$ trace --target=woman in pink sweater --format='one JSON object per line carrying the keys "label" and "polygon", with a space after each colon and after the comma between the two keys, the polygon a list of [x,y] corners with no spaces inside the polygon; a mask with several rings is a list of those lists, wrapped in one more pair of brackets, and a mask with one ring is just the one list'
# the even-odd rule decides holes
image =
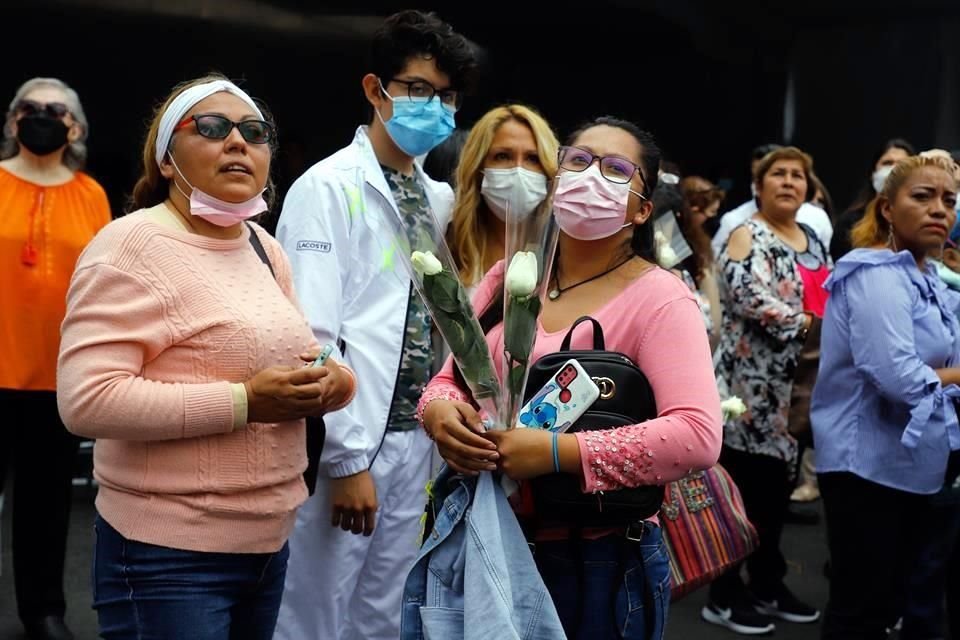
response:
{"label": "woman in pink sweater", "polygon": [[[560,151],[560,171],[553,209],[562,230],[552,289],[541,317],[532,361],[559,350],[562,340],[576,319],[589,314],[603,326],[607,349],[627,354],[648,377],[656,400],[658,417],[645,423],[606,430],[563,434],[558,437],[559,471],[580,477],[583,492],[602,492],[643,485],[661,485],[715,464],[721,445],[721,413],[708,342],[699,309],[687,286],[676,276],[655,266],[650,196],[658,180],[659,152],[652,137],[631,123],[613,118],[598,118],[578,131]],[[570,638],[649,640],[662,637],[669,596],[669,570],[656,519],[643,523],[641,540],[626,538],[626,529],[583,530],[583,540],[573,544],[555,529],[535,532],[537,563]],[[427,388],[420,403],[423,424],[452,470],[468,474],[499,468],[512,479],[523,480],[555,472],[552,434],[532,427],[485,433],[466,389],[458,383],[451,360]],[[485,325],[502,294],[503,265],[501,261],[483,279],[473,301]],[[503,351],[503,328],[500,322],[486,333],[492,353]],[[571,348],[591,348],[590,324],[576,330]],[[652,587],[655,607],[645,610],[632,600]],[[566,533],[577,530],[584,523],[570,522]]]}
{"label": "woman in pink sweater", "polygon": [[307,367],[320,351],[295,298],[288,261],[279,245],[261,227],[244,221],[268,208],[263,199],[275,140],[275,127],[247,94],[221,76],[209,76],[178,86],[158,111],[147,135],[142,176],[134,189],[133,202],[138,210],[106,226],[81,255],[69,288],[58,369],[58,401],[65,425],[76,434],[96,439],[94,472],[99,483],[93,579],[101,636],[107,639],[269,640],[273,634],[286,570],[288,538],[297,508],[308,495],[302,477],[306,464],[304,417],[339,409],[351,400],[356,385],[351,371],[329,359],[325,366]]}

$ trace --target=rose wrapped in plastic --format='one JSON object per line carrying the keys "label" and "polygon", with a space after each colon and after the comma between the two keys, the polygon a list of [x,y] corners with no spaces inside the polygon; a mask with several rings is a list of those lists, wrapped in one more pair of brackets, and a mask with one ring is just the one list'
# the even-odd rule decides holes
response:
{"label": "rose wrapped in plastic", "polygon": [[539,317],[543,307],[549,274],[556,248],[559,228],[553,215],[551,200],[547,200],[540,208],[517,216],[507,206],[506,217],[505,257],[506,269],[504,287],[504,331],[503,374],[501,382],[502,408],[499,421],[512,427],[516,425],[519,412],[523,404],[524,392],[536,338]]}
{"label": "rose wrapped in plastic", "polygon": [[[383,242],[383,269],[394,269],[394,256],[399,256],[434,325],[449,348],[452,356],[478,406],[495,422],[500,415],[500,383],[495,371],[494,362],[483,332],[436,218],[432,214],[413,229],[393,212],[388,210],[381,220],[369,220],[369,224],[376,225],[376,236]],[[387,233],[378,225],[385,222]]]}
{"label": "rose wrapped in plastic", "polygon": [[[414,251],[411,255],[411,265],[420,278],[420,291],[433,321],[446,342],[476,400],[493,399],[498,398],[499,386],[488,347],[466,292],[456,272],[445,268],[439,259],[431,252]],[[489,412],[496,404],[487,408]]]}

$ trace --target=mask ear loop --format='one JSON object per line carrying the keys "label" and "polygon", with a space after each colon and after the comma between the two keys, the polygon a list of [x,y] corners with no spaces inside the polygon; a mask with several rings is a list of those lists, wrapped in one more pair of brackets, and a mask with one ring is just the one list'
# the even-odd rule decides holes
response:
{"label": "mask ear loop", "polygon": [[[169,158],[171,163],[174,167],[176,172],[186,184],[193,191],[194,187],[190,184],[182,173],[175,161],[169,148],[166,152],[167,157]],[[176,179],[172,179],[174,186],[188,202],[190,200],[190,196],[183,191],[177,183]]]}

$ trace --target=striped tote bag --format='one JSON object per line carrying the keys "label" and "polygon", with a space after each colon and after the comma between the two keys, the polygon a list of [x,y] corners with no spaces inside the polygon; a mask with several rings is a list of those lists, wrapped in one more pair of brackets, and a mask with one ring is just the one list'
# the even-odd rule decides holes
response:
{"label": "striped tote bag", "polygon": [[709,582],[746,557],[756,548],[757,534],[747,517],[739,491],[728,473],[718,464],[709,470],[694,473],[667,485],[660,516],[670,566],[672,599],[676,600]]}

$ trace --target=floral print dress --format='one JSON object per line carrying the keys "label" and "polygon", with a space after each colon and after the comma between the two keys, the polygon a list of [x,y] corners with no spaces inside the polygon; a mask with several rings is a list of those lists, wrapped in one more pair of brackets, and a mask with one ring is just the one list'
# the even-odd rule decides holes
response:
{"label": "floral print dress", "polygon": [[724,431],[724,444],[732,449],[783,459],[792,469],[797,457],[797,444],[786,428],[795,368],[803,344],[804,294],[800,264],[807,268],[816,267],[816,262],[831,269],[829,256],[813,230],[801,223],[808,240],[808,250],[799,253],[780,240],[762,220],[752,219],[745,223],[752,233],[751,252],[741,261],[731,260],[725,247],[719,258],[719,265],[724,280],[725,296],[721,341],[718,348],[717,375],[729,389],[729,393],[741,397],[748,410],[738,418],[727,421]]}

